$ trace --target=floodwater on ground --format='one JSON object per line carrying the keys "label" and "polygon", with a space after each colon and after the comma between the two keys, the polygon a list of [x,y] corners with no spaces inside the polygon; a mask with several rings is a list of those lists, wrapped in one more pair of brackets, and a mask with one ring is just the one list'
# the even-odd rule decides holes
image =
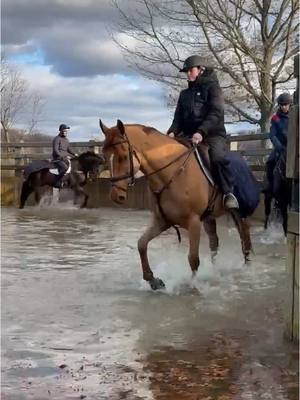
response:
{"label": "floodwater on ground", "polygon": [[285,301],[287,297],[286,246],[280,227],[271,227],[266,233],[257,222],[252,228],[252,237],[255,254],[251,266],[244,266],[238,236],[230,220],[225,218],[219,222],[220,251],[215,266],[210,263],[207,238],[204,232],[200,249],[201,263],[197,277],[192,280],[187,258],[187,239],[183,232],[183,242],[178,245],[176,235],[172,229],[151,242],[149,249],[150,262],[156,276],[164,280],[167,289],[154,293],[143,280],[136,243],[149,220],[150,212],[119,209],[107,209],[79,210],[72,207],[32,207],[22,210],[2,208],[2,400],[44,399],[175,400],[251,400],[270,399],[275,400],[298,399],[298,349],[284,339],[285,317]]}

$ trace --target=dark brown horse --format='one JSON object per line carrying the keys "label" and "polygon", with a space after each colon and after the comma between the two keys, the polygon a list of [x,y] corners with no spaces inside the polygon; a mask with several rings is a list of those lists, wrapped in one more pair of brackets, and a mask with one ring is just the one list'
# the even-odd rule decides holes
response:
{"label": "dark brown horse", "polygon": [[282,222],[283,229],[285,236],[287,236],[288,214],[288,209],[291,204],[291,195],[292,197],[291,183],[286,177],[286,153],[282,153],[276,163],[273,173],[273,183],[272,187],[264,191],[265,218],[264,226],[266,230],[268,228],[272,207],[272,203],[274,198],[274,207],[275,211],[280,214]]}
{"label": "dark brown horse", "polygon": [[[216,188],[211,185],[199,166],[193,153],[193,148],[189,149],[168,136],[162,134],[156,130],[142,125],[125,125],[118,120],[117,126],[109,129],[100,120],[100,126],[105,136],[103,154],[110,162],[111,180],[112,184],[111,195],[112,200],[120,204],[126,200],[128,185],[134,183],[136,173],[141,170],[148,180],[149,185],[157,200],[151,224],[140,238],[138,242],[138,248],[141,260],[144,280],[148,281],[152,289],[164,288],[164,284],[159,278],[155,278],[149,264],[147,253],[147,246],[150,241],[169,228],[177,225],[187,230],[189,237],[189,253],[188,258],[191,269],[194,275],[199,267],[199,249],[201,228],[202,222],[208,235],[212,259],[217,255],[219,241],[216,230],[216,218],[224,214],[225,210],[223,206],[222,195]],[[247,220],[239,217],[239,211],[233,210],[233,217],[240,235],[245,262],[249,261],[249,255],[251,248],[249,228]]]}
{"label": "dark brown horse", "polygon": [[[92,152],[88,151],[70,160],[71,164],[71,172],[64,176],[64,188],[71,188],[74,192],[74,204],[79,196],[83,196],[83,201],[80,206],[82,208],[87,206],[88,196],[84,191],[82,187],[86,184],[88,178],[95,179],[104,168],[104,159],[103,157]],[[27,166],[24,171],[24,177],[25,179],[22,186],[19,208],[24,208],[26,201],[31,193],[34,193],[36,202],[40,202],[40,188],[47,185],[47,186],[54,187],[57,180],[57,176],[49,170],[56,167],[50,161],[35,161]]]}

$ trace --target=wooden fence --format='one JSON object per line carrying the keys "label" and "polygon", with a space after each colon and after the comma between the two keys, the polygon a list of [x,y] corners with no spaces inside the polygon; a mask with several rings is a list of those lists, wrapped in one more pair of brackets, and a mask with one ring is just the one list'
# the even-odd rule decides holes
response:
{"label": "wooden fence", "polygon": [[[34,142],[22,143],[13,142],[9,143],[1,143],[2,152],[1,157],[2,157],[1,168],[2,171],[20,171],[33,160],[50,159],[52,144],[49,142]],[[241,153],[249,162],[250,166],[253,171],[264,171],[264,158],[270,153],[270,149],[262,148],[262,146],[257,146],[254,148],[247,148],[247,146],[243,146],[243,144],[255,141],[256,142],[266,141],[270,135],[266,134],[248,134],[246,135],[228,135],[228,140],[231,150]],[[89,150],[100,153],[102,148],[103,142],[99,141],[89,141],[87,142],[71,142],[71,145],[78,153]]]}
{"label": "wooden fence", "polygon": [[[22,171],[26,165],[35,160],[46,159],[51,159],[52,144],[49,142],[40,142],[14,143],[2,143],[1,180],[1,199],[2,205],[17,205],[19,197],[22,180]],[[262,146],[262,141],[265,142],[268,138],[268,134],[249,134],[245,135],[228,136],[228,142],[231,150],[241,153],[246,159],[251,168],[260,180],[262,178],[265,167],[265,162],[270,150]],[[110,185],[108,179],[100,179],[95,183],[89,183],[87,186],[87,191],[90,196],[89,206],[95,207],[104,206],[114,206],[108,197]],[[149,208],[151,201],[148,188],[145,179],[140,178],[135,186],[130,189],[126,207],[144,209]],[[89,141],[87,142],[71,142],[72,148],[78,153],[89,150],[101,154],[103,142],[99,141]]]}

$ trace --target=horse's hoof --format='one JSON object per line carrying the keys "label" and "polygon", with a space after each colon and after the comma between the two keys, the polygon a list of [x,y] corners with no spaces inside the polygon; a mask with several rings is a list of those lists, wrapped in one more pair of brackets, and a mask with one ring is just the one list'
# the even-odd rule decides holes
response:
{"label": "horse's hoof", "polygon": [[245,266],[246,264],[247,266],[251,265],[251,259],[249,254],[246,254],[244,257]]}
{"label": "horse's hoof", "polygon": [[215,264],[216,262],[216,260],[218,252],[216,251],[211,251],[211,260],[212,264]]}
{"label": "horse's hoof", "polygon": [[165,288],[165,284],[164,283],[161,279],[157,278],[153,278],[150,282],[149,280],[150,287],[151,285],[152,290],[164,289]]}

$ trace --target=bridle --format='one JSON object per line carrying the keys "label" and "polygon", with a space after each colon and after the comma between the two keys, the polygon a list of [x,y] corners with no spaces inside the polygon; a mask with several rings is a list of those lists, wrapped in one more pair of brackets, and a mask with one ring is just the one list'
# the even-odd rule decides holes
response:
{"label": "bridle", "polygon": [[135,150],[130,143],[126,134],[127,133],[124,133],[125,139],[115,143],[109,145],[108,147],[115,147],[122,144],[126,143],[128,145],[129,163],[129,173],[120,176],[114,177],[113,175],[110,179],[112,186],[117,188],[122,191],[128,191],[115,183],[123,180],[130,179],[129,186],[133,186],[135,183],[134,168],[133,157],[135,157],[138,161],[140,164],[140,160]]}
{"label": "bridle", "polygon": [[[170,166],[180,159],[186,156],[183,162],[176,170],[171,177],[168,182],[163,185],[160,189],[152,192],[156,198],[157,204],[159,210],[161,215],[165,221],[175,228],[180,243],[181,237],[179,230],[179,228],[169,221],[167,216],[162,207],[161,202],[161,196],[164,190],[168,188],[171,184],[177,175],[184,171],[185,165],[186,165],[191,154],[195,151],[195,147],[193,146],[162,167],[148,174],[143,175],[147,178],[152,175],[156,174]],[[140,164],[140,161],[134,148],[130,143],[128,138],[125,132],[124,133],[125,139],[107,146],[110,147],[114,147],[126,143],[128,144],[128,151],[129,155],[130,169],[129,173],[119,176],[110,178],[111,185],[122,191],[126,192],[127,190],[115,184],[118,182],[126,179],[130,179],[130,184],[131,186],[135,184],[134,170],[133,161],[133,157],[136,157]]]}
{"label": "bridle", "polygon": [[[115,147],[122,144],[126,143],[128,145],[129,165],[129,173],[119,176],[113,176],[109,179],[113,186],[122,191],[128,191],[115,183],[123,180],[130,179],[129,187],[135,184],[136,179],[135,179],[133,159],[135,157],[140,164],[140,160],[135,149],[133,147],[129,141],[128,137],[124,131],[125,139],[109,145],[108,147]],[[147,178],[165,169],[173,164],[184,156],[187,156],[184,161],[182,165],[177,169],[169,181],[160,189],[159,194],[161,194],[172,182],[176,175],[182,171],[190,156],[194,151],[194,147],[190,147],[186,152],[182,153],[177,157],[162,167],[148,174],[143,175]]]}

